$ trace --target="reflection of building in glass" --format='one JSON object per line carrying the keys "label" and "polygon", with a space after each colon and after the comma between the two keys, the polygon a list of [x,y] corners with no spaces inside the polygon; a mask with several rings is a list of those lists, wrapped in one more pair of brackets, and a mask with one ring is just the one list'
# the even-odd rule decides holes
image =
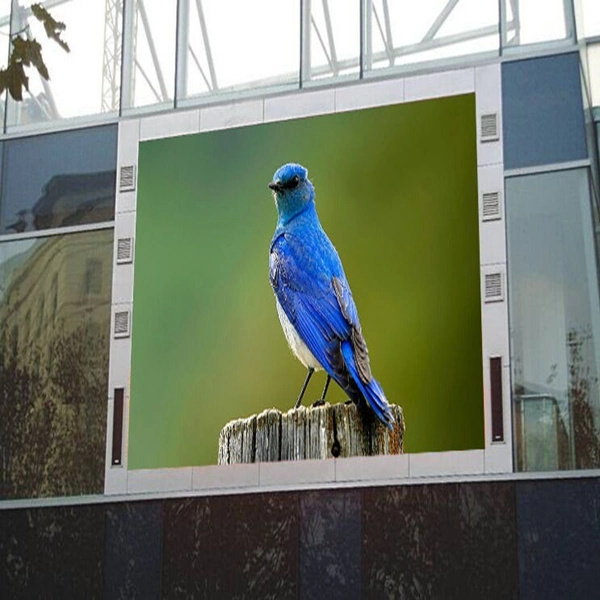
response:
{"label": "reflection of building in glass", "polygon": [[96,173],[68,175],[56,175],[45,184],[42,195],[32,208],[34,225],[34,229],[44,229],[95,222],[108,221],[112,219],[114,214],[114,204],[115,170]]}
{"label": "reflection of building in glass", "polygon": [[537,471],[566,469],[570,467],[571,452],[569,446],[569,438],[565,424],[560,412],[556,399],[550,396],[524,394],[515,396],[515,432],[517,440],[517,461],[519,470],[528,471]]}
{"label": "reflection of building in glass", "polygon": [[2,249],[12,258],[0,263],[2,290],[0,301],[0,434],[3,459],[0,463],[0,497],[55,495],[99,492],[102,486],[105,427],[105,399],[108,371],[108,332],[110,317],[112,230],[108,229],[38,239],[24,246],[24,241],[5,242]]}
{"label": "reflection of building in glass", "polygon": [[[590,211],[590,191],[586,169],[568,169],[560,171],[509,178],[506,185],[510,276],[510,301],[512,329],[513,388],[515,392],[517,427],[517,465],[525,470],[546,470],[570,468],[589,468],[600,465],[600,393],[598,385],[598,373],[600,369],[600,301],[596,276],[596,257],[593,242],[593,223]],[[568,443],[558,453],[551,450],[557,445],[540,436],[540,431],[546,431],[550,421],[553,431],[562,431]],[[544,148],[543,152],[555,152],[550,148]],[[546,459],[539,459],[545,451]]]}
{"label": "reflection of building in glass", "polygon": [[[52,133],[37,137],[27,137],[8,140],[0,145],[2,156],[2,201],[0,205],[0,230],[10,233],[20,233],[58,227],[112,221],[114,217],[116,130],[114,124],[83,130]],[[29,167],[36,164],[34,171]]]}
{"label": "reflection of building in glass", "polygon": [[17,218],[14,222],[7,224],[6,229],[15,233],[91,223],[109,221],[114,217],[114,202],[115,170],[95,173],[55,175],[43,186],[43,194],[30,209],[22,209],[17,212]]}
{"label": "reflection of building in glass", "polygon": [[110,302],[112,246],[112,236],[103,231],[93,233],[52,237],[37,241],[34,247],[27,252],[26,258],[10,273],[0,308],[0,322],[8,331],[19,330],[19,349],[35,346],[48,349],[48,341],[58,327],[65,332],[71,331],[84,321],[106,326],[106,315]]}

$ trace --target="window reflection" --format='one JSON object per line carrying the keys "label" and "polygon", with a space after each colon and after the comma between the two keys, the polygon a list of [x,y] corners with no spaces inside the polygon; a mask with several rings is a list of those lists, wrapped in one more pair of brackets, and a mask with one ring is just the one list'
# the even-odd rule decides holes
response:
{"label": "window reflection", "polygon": [[110,126],[11,140],[4,143],[3,154],[3,175],[0,220],[0,232],[14,233],[113,220],[115,191],[117,127]]}
{"label": "window reflection", "polygon": [[99,493],[103,491],[111,284],[113,230],[89,232],[0,243],[0,407],[0,498],[28,497]]}
{"label": "window reflection", "polygon": [[506,188],[508,232],[512,371],[515,418],[517,465],[520,470],[549,470],[569,468],[597,468],[600,464],[600,403],[598,381],[600,358],[600,312],[597,271],[591,218],[588,174],[586,170],[572,170],[507,179]]}

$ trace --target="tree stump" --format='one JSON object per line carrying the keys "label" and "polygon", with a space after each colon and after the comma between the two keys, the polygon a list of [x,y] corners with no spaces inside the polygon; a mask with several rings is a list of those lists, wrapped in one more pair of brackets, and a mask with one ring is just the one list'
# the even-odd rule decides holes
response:
{"label": "tree stump", "polygon": [[402,453],[405,428],[402,409],[396,405],[390,405],[396,422],[391,430],[382,424],[370,413],[362,412],[352,403],[331,405],[327,403],[322,406],[292,409],[285,413],[273,408],[244,419],[232,420],[223,427],[219,436],[218,464],[228,464],[360,456],[366,456]]}

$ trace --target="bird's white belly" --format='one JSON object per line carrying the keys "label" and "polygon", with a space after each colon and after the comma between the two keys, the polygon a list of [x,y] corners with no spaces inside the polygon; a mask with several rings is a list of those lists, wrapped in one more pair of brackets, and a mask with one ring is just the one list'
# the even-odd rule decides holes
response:
{"label": "bird's white belly", "polygon": [[277,298],[276,303],[278,315],[288,344],[293,353],[305,367],[317,370],[322,370],[322,366],[315,357],[298,334],[295,328],[286,315]]}

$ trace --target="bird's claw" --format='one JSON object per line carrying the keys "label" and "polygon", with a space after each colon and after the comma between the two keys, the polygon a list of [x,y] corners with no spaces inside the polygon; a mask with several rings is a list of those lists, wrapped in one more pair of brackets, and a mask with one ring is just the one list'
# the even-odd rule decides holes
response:
{"label": "bird's claw", "polygon": [[324,405],[326,400],[320,399],[316,401],[312,404],[313,409],[314,408],[319,407]]}

